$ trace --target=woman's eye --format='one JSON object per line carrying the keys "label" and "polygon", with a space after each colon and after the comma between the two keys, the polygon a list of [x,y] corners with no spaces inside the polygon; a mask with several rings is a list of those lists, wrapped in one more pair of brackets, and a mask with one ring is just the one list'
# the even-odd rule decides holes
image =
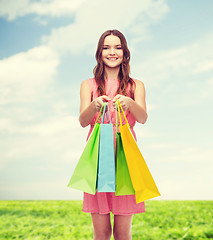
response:
{"label": "woman's eye", "polygon": [[[109,47],[103,47],[103,49],[109,49]],[[116,49],[122,49],[122,47],[116,47]]]}

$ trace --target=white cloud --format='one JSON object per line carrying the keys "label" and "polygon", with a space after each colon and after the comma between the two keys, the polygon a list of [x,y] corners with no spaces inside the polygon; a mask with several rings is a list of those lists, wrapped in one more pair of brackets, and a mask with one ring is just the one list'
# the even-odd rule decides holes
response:
{"label": "white cloud", "polygon": [[81,6],[76,13],[75,23],[57,29],[53,29],[50,35],[43,37],[43,42],[63,53],[69,51],[74,54],[79,54],[86,51],[89,54],[94,54],[98,39],[105,30],[112,29],[118,29],[125,33],[126,32],[134,33],[137,38],[147,36],[147,27],[151,24],[163,18],[168,11],[168,8],[164,0],[157,1],[147,0],[141,1],[137,0],[131,1],[117,1],[109,0],[107,3],[102,0],[97,1],[89,1]]}
{"label": "white cloud", "polygon": [[49,136],[65,132],[70,129],[74,128],[74,129],[79,127],[79,123],[77,117],[67,116],[64,117],[56,117],[48,118],[42,121],[43,122],[36,123],[26,126],[27,125],[23,126],[17,124],[19,123],[15,119],[11,119],[1,118],[0,121],[0,130],[4,130],[12,134],[18,134],[16,133],[23,134],[34,134],[42,136]]}
{"label": "white cloud", "polygon": [[0,0],[0,16],[8,16],[8,20],[13,20],[19,16],[23,16],[30,13],[33,13],[37,15],[35,19],[45,25],[47,23],[45,19],[39,19],[39,16],[45,15],[54,17],[63,16],[75,16],[75,20],[73,24],[56,29],[52,29],[51,34],[43,37],[42,42],[49,45],[53,49],[66,54],[69,51],[75,54],[79,54],[83,52],[94,55],[98,39],[103,32],[108,29],[118,29],[125,33],[133,34],[134,38],[130,39],[130,48],[134,49],[134,43],[149,37],[148,27],[152,24],[155,23],[163,18],[169,10],[165,0],[159,0],[157,1],[149,0],[119,1],[108,0],[107,4],[102,0],[93,0],[89,1],[83,0],[77,0],[73,1],[65,0],[51,0],[53,1],[44,0],[37,2],[31,2],[28,0],[22,0],[17,3],[12,1]]}
{"label": "white cloud", "polygon": [[203,83],[203,88],[201,90],[200,95],[202,99],[212,99],[213,95],[213,77],[208,79]]}
{"label": "white cloud", "polygon": [[166,179],[165,181],[158,182],[158,187],[161,194],[161,196],[158,200],[164,199],[169,200],[212,200],[213,196],[212,191],[209,191],[209,178],[198,177],[198,178],[194,177],[190,178],[190,173],[187,179],[185,178],[181,179],[181,175],[177,178],[170,179]]}
{"label": "white cloud", "polygon": [[187,144],[175,143],[177,144],[171,143],[164,142],[166,143],[161,142],[161,143],[146,144],[145,149],[148,154],[153,155],[157,155],[158,157],[158,161],[163,162],[180,162],[178,163],[185,162],[189,162],[194,163],[198,162],[202,163],[203,162],[207,163],[208,161],[209,165],[212,162],[213,150],[206,147]]}
{"label": "white cloud", "polygon": [[17,161],[30,158],[31,157],[46,158],[45,162],[48,162],[52,164],[57,164],[72,162],[77,163],[78,160],[86,144],[86,138],[89,130],[87,127],[86,129],[81,127],[77,117],[68,116],[66,117],[58,117],[60,116],[43,120],[38,123],[31,123],[26,126],[10,119],[1,119],[0,124],[0,131],[9,134],[9,136],[15,136],[9,140],[11,141],[6,140],[9,138],[5,138],[1,142],[2,149],[1,154],[1,168],[3,168],[4,164],[9,161]]}
{"label": "white cloud", "polygon": [[67,16],[73,16],[73,14],[86,0],[71,0],[73,1],[67,0],[51,0],[53,1],[46,0],[42,0],[39,2],[35,2],[30,4],[29,8],[27,13],[34,13],[40,15],[45,15],[54,17]]}
{"label": "white cloud", "polygon": [[[11,163],[16,164],[14,162],[25,161],[25,167],[31,170],[28,171],[35,171],[29,162],[29,160],[33,158],[37,162],[38,170],[42,172],[48,166],[47,176],[55,178],[54,182],[48,179],[41,182],[32,178],[30,181],[21,184],[11,185],[8,183],[0,188],[2,199],[67,199],[82,199],[82,192],[71,189],[67,187],[68,182],[81,155],[86,144],[86,139],[89,129],[90,128],[82,128],[79,123],[77,117],[68,116],[62,117],[59,116],[46,119],[38,123],[31,123],[26,126],[21,125],[16,120],[2,119],[0,122],[0,132],[9,133],[8,138],[1,139],[0,144],[2,148],[0,155],[0,169],[5,173],[4,167]],[[16,173],[17,177],[21,178],[22,168]],[[10,176],[11,172],[7,172],[7,176]],[[65,176],[61,179],[60,174]],[[57,172],[59,175],[52,175]]]}
{"label": "white cloud", "polygon": [[158,51],[142,61],[140,56],[137,56],[140,58],[132,66],[133,71],[138,73],[138,75],[142,75],[144,79],[150,79],[147,82],[148,85],[161,87],[162,83],[174,78],[177,77],[186,78],[186,76],[200,74],[209,71],[213,69],[213,54],[212,47],[213,35],[209,34],[204,36],[190,44],[181,46],[178,48]]}
{"label": "white cloud", "polygon": [[186,147],[188,148],[179,149],[179,152],[178,150],[174,156],[174,154],[166,157],[167,158],[163,160],[165,161],[184,161],[193,163],[198,162],[207,162],[212,163],[213,150],[212,149],[208,149],[196,147]]}
{"label": "white cloud", "polygon": [[1,195],[1,200],[15,200],[13,199],[20,200],[67,200],[82,200],[84,194],[80,191],[72,189],[68,187],[67,186],[69,179],[65,178],[63,179],[58,179],[53,181],[37,182],[31,182],[31,181],[18,184],[0,186],[0,192],[4,194]]}
{"label": "white cloud", "polygon": [[32,2],[29,0],[21,0],[17,1],[9,0],[0,0],[0,16],[3,16],[7,18],[7,20],[11,21],[19,17],[26,16],[24,15],[31,14],[36,14],[39,16],[44,16],[59,17],[64,16],[68,17],[72,17],[75,12],[86,0],[51,0],[53,1],[47,0],[43,0],[36,2]]}
{"label": "white cloud", "polygon": [[7,17],[8,20],[13,20],[17,17],[19,16],[23,16],[27,9],[29,5],[30,1],[28,0],[21,0],[17,1],[9,0],[0,0],[0,16]]}
{"label": "white cloud", "polygon": [[56,53],[50,47],[43,46],[33,48],[26,52],[19,53],[8,58],[4,59],[0,61],[0,100],[0,104],[13,103],[19,101],[23,101],[27,102],[31,100],[38,99],[41,93],[54,81],[54,77],[56,73],[57,66],[59,65],[59,59]]}
{"label": "white cloud", "polygon": [[136,136],[137,140],[141,141],[140,140],[140,138],[143,142],[143,139],[149,138],[153,138],[157,136],[157,133],[152,132],[152,131],[148,125],[148,123],[147,121],[144,126],[144,124],[139,124],[141,123],[136,122],[136,124],[134,128],[135,133],[136,131]]}
{"label": "white cloud", "polygon": [[204,61],[197,64],[195,71],[195,73],[205,72],[213,69],[213,60],[211,59],[212,60],[207,61],[209,60],[205,61],[204,59]]}
{"label": "white cloud", "polygon": [[[141,1],[137,0],[131,1],[126,0],[122,1],[115,1],[109,0],[107,3],[101,0],[71,0],[42,0],[34,2],[35,1],[25,0],[14,1],[12,0],[0,0],[0,16],[6,17],[10,21],[22,16],[29,14],[35,14],[39,16],[64,17],[73,17],[77,10],[78,12],[79,19],[85,19],[90,18],[95,19],[95,23],[97,23],[97,19],[102,21],[106,16],[106,19],[109,23],[114,25],[114,22],[121,24],[126,28],[133,19],[137,19],[137,23],[130,30],[134,32],[137,31],[141,31],[141,23],[145,24],[145,25],[149,24],[149,21],[155,22],[162,18],[165,13],[168,12],[168,8],[164,0],[152,1],[154,0],[145,0]],[[141,12],[145,13],[144,15],[140,16],[137,14]],[[135,14],[129,14],[132,10]]]}

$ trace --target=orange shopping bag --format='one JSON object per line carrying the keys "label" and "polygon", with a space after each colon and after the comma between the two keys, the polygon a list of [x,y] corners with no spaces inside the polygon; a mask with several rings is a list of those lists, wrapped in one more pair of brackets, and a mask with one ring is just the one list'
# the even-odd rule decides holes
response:
{"label": "orange shopping bag", "polygon": [[[119,127],[121,135],[122,142],[126,159],[131,179],[133,187],[135,191],[136,203],[139,203],[144,201],[155,197],[160,196],[159,190],[158,189],[151,174],[143,157],[131,132],[127,119],[122,108],[119,100],[117,100],[119,113],[120,123],[120,127]],[[122,126],[122,122],[120,110],[121,108],[122,112],[122,113],[127,124],[123,125]]]}

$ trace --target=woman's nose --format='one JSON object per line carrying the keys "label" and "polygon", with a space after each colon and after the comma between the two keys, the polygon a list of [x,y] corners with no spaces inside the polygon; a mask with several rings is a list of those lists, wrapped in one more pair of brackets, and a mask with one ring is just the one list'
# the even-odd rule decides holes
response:
{"label": "woman's nose", "polygon": [[112,55],[116,54],[114,53],[114,49],[112,47],[110,50],[110,54],[114,54]]}

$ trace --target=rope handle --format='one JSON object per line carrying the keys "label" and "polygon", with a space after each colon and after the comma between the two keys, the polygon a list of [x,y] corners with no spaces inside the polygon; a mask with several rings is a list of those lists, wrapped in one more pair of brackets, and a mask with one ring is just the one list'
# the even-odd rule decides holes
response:
{"label": "rope handle", "polygon": [[118,107],[118,111],[120,120],[120,124],[122,127],[122,122],[120,110],[121,108],[122,112],[122,113],[128,127],[130,127],[128,121],[126,117],[123,109],[120,103],[119,99],[117,99]]}
{"label": "rope handle", "polygon": [[[111,123],[111,119],[110,114],[108,102],[107,102],[103,105],[105,105],[104,108],[102,122],[103,124],[104,122],[105,115],[106,115],[108,123],[108,124]],[[109,117],[108,119],[107,113],[108,112]],[[106,113],[106,107],[108,111]]]}
{"label": "rope handle", "polygon": [[117,113],[118,115],[118,105],[117,100],[115,105],[116,107],[116,134],[117,132],[118,124],[118,120],[117,117],[118,119]]}
{"label": "rope handle", "polygon": [[[95,124],[99,121],[103,113],[102,110],[105,104],[104,101],[103,103],[100,110],[96,119]],[[99,115],[100,115],[100,116],[99,117]]]}

